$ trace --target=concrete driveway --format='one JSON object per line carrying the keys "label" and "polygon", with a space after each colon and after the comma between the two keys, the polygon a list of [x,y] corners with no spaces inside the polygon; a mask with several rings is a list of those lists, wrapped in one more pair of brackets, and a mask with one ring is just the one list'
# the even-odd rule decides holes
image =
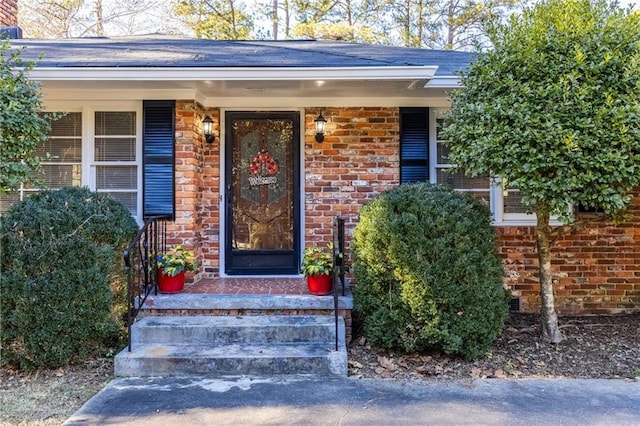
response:
{"label": "concrete driveway", "polygon": [[181,378],[127,378],[115,380],[89,401],[64,424],[69,425],[99,424],[140,425],[418,425],[640,425],[640,382],[613,380],[480,380],[464,382],[426,381],[416,382],[338,377],[296,376],[275,377]]}

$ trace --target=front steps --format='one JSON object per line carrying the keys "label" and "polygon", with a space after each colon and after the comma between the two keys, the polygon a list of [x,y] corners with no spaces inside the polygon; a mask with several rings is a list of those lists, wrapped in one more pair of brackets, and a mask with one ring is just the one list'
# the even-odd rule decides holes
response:
{"label": "front steps", "polygon": [[347,360],[344,319],[338,318],[338,351],[335,347],[335,321],[332,315],[271,315],[215,316],[196,315],[192,316],[146,316],[132,326],[132,351],[124,350],[115,357],[114,368],[116,376],[158,376],[211,375],[215,376],[291,374],[347,375]]}

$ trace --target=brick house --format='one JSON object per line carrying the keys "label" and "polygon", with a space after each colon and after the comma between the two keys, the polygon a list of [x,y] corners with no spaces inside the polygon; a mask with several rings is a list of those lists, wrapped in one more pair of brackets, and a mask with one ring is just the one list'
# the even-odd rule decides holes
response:
{"label": "brick house", "polygon": [[[448,106],[447,92],[460,86],[455,72],[463,69],[473,56],[465,52],[437,51],[325,41],[221,41],[140,37],[135,38],[47,40],[12,39],[12,46],[26,48],[23,57],[35,59],[44,51],[44,56],[30,77],[41,82],[46,110],[67,112],[64,118],[52,124],[51,138],[43,149],[53,154],[44,165],[49,186],[83,185],[97,191],[108,192],[121,200],[141,224],[146,215],[171,215],[170,243],[183,243],[196,251],[202,267],[193,280],[243,276],[297,276],[302,248],[331,239],[333,217],[345,217],[348,236],[357,222],[359,208],[375,195],[404,182],[426,181],[447,184],[486,200],[493,213],[505,267],[505,283],[512,289],[516,310],[535,311],[539,308],[534,220],[519,203],[518,192],[496,186],[489,178],[473,179],[447,171],[446,149],[438,136],[441,119]],[[557,310],[562,314],[640,312],[640,200],[634,200],[632,222],[613,227],[596,214],[580,212],[587,225],[561,239],[554,250]],[[25,188],[0,200],[2,210],[34,189]],[[327,120],[322,142],[316,140],[316,121],[321,116]],[[211,119],[213,133],[205,136],[204,125]],[[16,2],[3,2],[3,9]]]}

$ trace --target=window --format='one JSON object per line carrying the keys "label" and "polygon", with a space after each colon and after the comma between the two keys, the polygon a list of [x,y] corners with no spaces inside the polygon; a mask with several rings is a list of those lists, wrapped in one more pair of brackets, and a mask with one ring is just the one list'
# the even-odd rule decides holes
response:
{"label": "window", "polygon": [[447,170],[455,166],[448,161],[449,150],[446,145],[444,140],[441,136],[441,131],[444,120],[441,112],[434,110],[431,116],[431,125],[433,137],[431,146],[435,159],[434,163],[435,181],[432,178],[432,182],[447,185],[453,187],[456,191],[465,192],[483,201],[488,205],[490,204],[490,179],[488,175],[472,178],[459,171],[454,172]]}
{"label": "window", "polygon": [[131,212],[133,216],[138,216],[138,185],[137,140],[137,123],[135,111],[95,111],[94,116],[93,166],[95,190],[99,192],[106,192],[122,202]]}
{"label": "window", "polygon": [[[51,130],[47,139],[38,146],[37,155],[41,158],[42,174],[38,177],[48,188],[55,189],[70,186],[80,186],[82,182],[82,112],[70,112],[56,120],[50,121]],[[39,192],[40,188],[34,185],[23,185],[16,192],[0,196],[0,212],[6,211],[13,203],[23,200],[26,195]]]}
{"label": "window", "polygon": [[[432,108],[400,108],[400,153],[401,183],[428,181],[453,187],[457,191],[467,193],[485,202],[492,210],[496,224],[520,224],[527,225],[535,223],[535,216],[526,212],[526,208],[521,203],[521,196],[518,190],[510,188],[503,189],[502,184],[499,179],[492,179],[488,175],[472,178],[461,172],[454,172],[450,170],[454,165],[448,159],[449,151],[440,133],[444,119],[444,110]],[[428,122],[427,132],[423,131]]]}
{"label": "window", "polygon": [[[142,190],[141,157],[141,113],[140,102],[123,105],[117,105],[113,108],[93,109],[89,106],[84,106],[66,114],[58,120],[52,121],[49,137],[38,148],[38,154],[41,158],[43,172],[41,179],[50,189],[57,189],[68,186],[86,186],[93,191],[108,193],[123,203],[137,220],[141,221]],[[0,197],[0,212],[5,211],[14,203],[20,201],[27,195],[39,191],[38,187],[25,185],[17,191]],[[55,110],[67,110],[63,107]]]}

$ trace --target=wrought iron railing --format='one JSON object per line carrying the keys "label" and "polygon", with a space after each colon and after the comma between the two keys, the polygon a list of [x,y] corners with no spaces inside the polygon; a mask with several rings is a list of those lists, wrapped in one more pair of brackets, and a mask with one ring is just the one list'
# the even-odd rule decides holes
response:
{"label": "wrought iron railing", "polygon": [[152,292],[157,295],[157,271],[156,260],[159,254],[165,253],[166,243],[166,217],[150,217],[145,220],[144,226],[138,232],[125,251],[124,256],[125,271],[127,276],[127,313],[128,351],[132,350],[131,337],[131,328],[148,295]]}
{"label": "wrought iron railing", "polygon": [[339,297],[338,286],[340,282],[342,290],[342,295],[345,296],[345,274],[347,266],[345,260],[344,224],[344,218],[336,217],[333,224],[333,256],[334,260],[333,277],[334,316],[335,318],[335,347],[337,352],[339,344],[338,325]]}

